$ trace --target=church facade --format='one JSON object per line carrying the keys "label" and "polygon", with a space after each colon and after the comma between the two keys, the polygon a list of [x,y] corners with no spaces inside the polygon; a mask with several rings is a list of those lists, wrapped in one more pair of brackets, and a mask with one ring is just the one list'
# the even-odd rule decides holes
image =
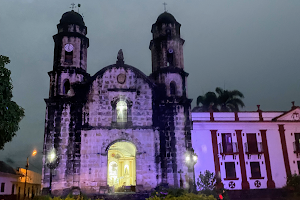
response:
{"label": "church facade", "polygon": [[125,64],[122,49],[118,53],[116,63],[103,68],[92,76],[87,73],[87,50],[90,40],[86,37],[87,29],[81,15],[74,11],[70,11],[63,14],[59,24],[57,25],[58,33],[53,36],[54,42],[54,58],[53,69],[49,72],[50,82],[49,98],[45,99],[46,105],[42,182],[44,190],[51,189],[53,194],[64,194],[75,190],[90,194],[99,193],[101,189],[113,188],[117,189],[129,186],[136,191],[150,190],[162,184],[177,187],[186,187],[193,177],[193,166],[185,164],[186,153],[192,151],[191,140],[191,100],[187,96],[186,87],[188,73],[184,71],[183,54],[183,45],[184,41],[180,36],[180,25],[172,15],[166,12],[162,13],[153,25],[151,30],[153,37],[149,46],[152,56],[152,73],[148,76],[135,67]]}

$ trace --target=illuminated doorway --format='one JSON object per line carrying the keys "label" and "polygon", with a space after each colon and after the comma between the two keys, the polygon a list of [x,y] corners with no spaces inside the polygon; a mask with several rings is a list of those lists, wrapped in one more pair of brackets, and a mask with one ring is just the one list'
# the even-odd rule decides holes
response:
{"label": "illuminated doorway", "polygon": [[108,151],[108,160],[107,183],[109,186],[113,186],[116,188],[120,188],[126,186],[135,186],[136,184],[136,148],[132,143],[128,142],[117,142],[110,146],[110,147]]}

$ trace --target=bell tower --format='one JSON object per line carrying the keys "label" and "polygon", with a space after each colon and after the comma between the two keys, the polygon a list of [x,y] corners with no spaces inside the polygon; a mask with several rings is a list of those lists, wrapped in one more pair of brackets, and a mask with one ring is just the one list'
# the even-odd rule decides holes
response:
{"label": "bell tower", "polygon": [[158,83],[164,84],[166,88],[166,92],[167,96],[186,96],[186,78],[188,74],[184,72],[183,52],[183,48],[184,40],[180,36],[180,30],[181,24],[177,22],[173,15],[167,12],[164,12],[158,17],[156,22],[152,26],[151,33],[152,31],[153,38],[150,43],[149,48],[151,50],[152,58],[152,78]]}
{"label": "bell tower", "polygon": [[[81,15],[72,10],[63,14],[57,27],[58,33],[53,36],[54,42],[54,59],[52,71],[48,72],[50,79],[49,99],[45,99],[46,105],[45,128],[44,140],[43,177],[44,192],[55,190],[62,188],[66,190],[79,187],[80,171],[80,156],[81,134],[80,130],[82,122],[82,104],[81,100],[85,98],[80,88],[90,76],[87,72],[87,49],[89,46],[89,40],[86,36],[87,32],[87,28]],[[59,176],[52,178],[51,172],[55,171]],[[55,157],[50,156],[54,152]],[[48,182],[52,180],[52,185]]]}
{"label": "bell tower", "polygon": [[54,56],[53,71],[49,72],[50,80],[50,88],[49,97],[61,96],[74,96],[74,91],[72,85],[77,82],[81,82],[86,74],[87,66],[87,49],[89,46],[89,40],[86,36],[87,32],[87,27],[86,27],[82,17],[80,14],[72,10],[63,14],[59,24],[57,25],[58,33],[55,35],[53,37],[55,45],[54,50]]}
{"label": "bell tower", "polygon": [[173,15],[165,11],[158,17],[156,22],[152,26],[151,30],[153,37],[148,48],[151,50],[152,58],[152,74],[149,76],[157,83],[157,88],[153,102],[154,112],[155,117],[152,122],[159,132],[160,150],[157,154],[157,160],[159,160],[157,167],[159,171],[158,181],[162,184],[167,184],[182,188],[184,180],[180,174],[180,172],[192,177],[192,168],[187,166],[184,160],[185,155],[192,148],[191,141],[191,99],[187,99],[187,93],[186,89],[188,73],[184,72],[183,51],[184,40],[180,36],[180,30],[181,24],[177,22]]}

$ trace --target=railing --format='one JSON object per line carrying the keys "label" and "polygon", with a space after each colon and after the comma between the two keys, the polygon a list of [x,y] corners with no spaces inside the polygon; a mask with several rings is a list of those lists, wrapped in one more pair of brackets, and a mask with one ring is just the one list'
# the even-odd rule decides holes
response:
{"label": "railing", "polygon": [[300,143],[295,141],[293,142],[294,152],[295,153],[300,153]]}
{"label": "railing", "polygon": [[[222,144],[224,143],[220,143],[218,144],[219,148],[219,153],[222,154],[236,154],[240,151],[238,151],[238,146],[237,142],[232,142],[234,143],[225,143],[225,146]],[[228,147],[230,148],[225,148],[223,147]],[[228,150],[229,149],[231,150]]]}
{"label": "railing", "polygon": [[233,144],[233,151],[234,153],[238,153],[239,152],[238,148],[238,144],[239,143],[235,142]]}
{"label": "railing", "polygon": [[244,143],[244,148],[245,148],[244,150],[246,154],[261,154],[263,153],[263,149],[262,142],[258,142],[257,145],[257,149],[251,149],[251,147],[249,151],[249,145],[253,145],[253,143],[246,143],[248,142]]}

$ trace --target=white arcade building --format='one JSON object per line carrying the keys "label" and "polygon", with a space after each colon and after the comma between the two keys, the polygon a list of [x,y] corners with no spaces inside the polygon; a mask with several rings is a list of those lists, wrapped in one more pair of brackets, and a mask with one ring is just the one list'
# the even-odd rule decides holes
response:
{"label": "white arcade building", "polygon": [[226,189],[252,189],[275,188],[282,188],[286,183],[287,176],[294,174],[299,174],[300,168],[300,108],[293,105],[291,110],[286,112],[264,112],[259,109],[255,112],[192,112],[193,129],[192,132],[192,144],[199,159],[195,166],[195,172],[196,178],[201,171],[209,170],[215,172]]}

